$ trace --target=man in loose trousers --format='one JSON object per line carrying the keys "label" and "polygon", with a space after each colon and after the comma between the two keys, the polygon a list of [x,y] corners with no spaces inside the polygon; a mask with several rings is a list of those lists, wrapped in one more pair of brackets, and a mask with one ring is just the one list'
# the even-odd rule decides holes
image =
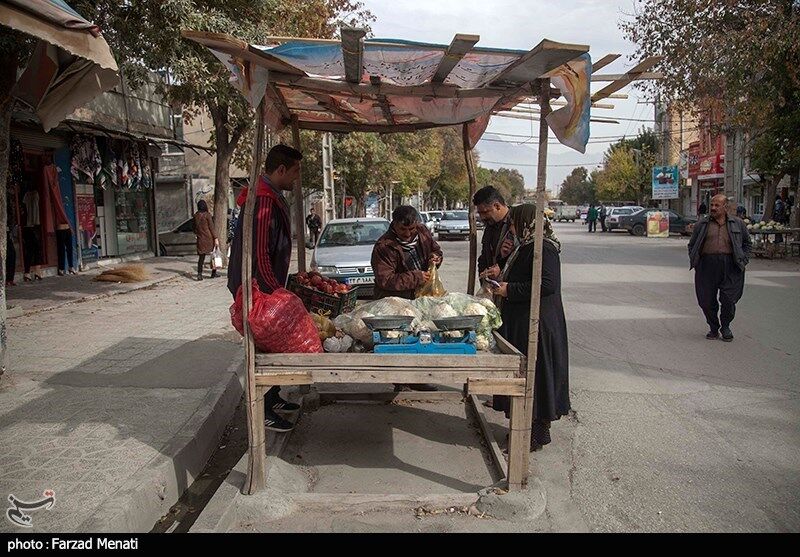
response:
{"label": "man in loose trousers", "polygon": [[721,336],[723,341],[730,342],[734,339],[730,326],[735,316],[736,305],[743,293],[745,278],[745,269],[751,253],[751,239],[745,224],[741,219],[728,214],[728,199],[723,195],[717,195],[711,199],[710,216],[705,216],[696,224],[688,246],[690,262],[690,269],[695,268],[695,289],[698,303],[704,314],[710,330],[706,336],[709,340],[715,340]]}

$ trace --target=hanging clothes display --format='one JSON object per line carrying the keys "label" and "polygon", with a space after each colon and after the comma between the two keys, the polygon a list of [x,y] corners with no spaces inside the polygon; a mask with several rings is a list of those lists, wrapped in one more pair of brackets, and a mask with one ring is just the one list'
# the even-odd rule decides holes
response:
{"label": "hanging clothes display", "polygon": [[58,179],[58,166],[51,164],[43,168],[44,181],[47,192],[50,211],[48,212],[55,230],[58,266],[58,273],[62,275],[68,272],[74,273],[73,235],[71,225],[64,206]]}
{"label": "hanging clothes display", "polygon": [[116,186],[118,181],[117,166],[117,156],[113,150],[110,140],[104,140],[98,144],[101,156],[101,167],[96,184],[103,189]]}
{"label": "hanging clothes display", "polygon": [[103,167],[103,163],[100,154],[95,137],[86,135],[80,135],[76,134],[73,138],[71,147],[72,155],[72,161],[71,172],[75,180],[82,183],[86,183],[95,184]]}
{"label": "hanging clothes display", "polygon": [[144,142],[139,146],[140,152],[140,164],[142,180],[141,183],[143,188],[149,189],[152,185],[152,171],[150,165],[147,146]]}

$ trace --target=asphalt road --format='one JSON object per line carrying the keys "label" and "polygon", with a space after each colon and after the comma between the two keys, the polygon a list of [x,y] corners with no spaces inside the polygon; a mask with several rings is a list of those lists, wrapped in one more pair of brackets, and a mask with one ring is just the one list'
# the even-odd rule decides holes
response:
{"label": "asphalt road", "polygon": [[[555,226],[562,243],[562,291],[569,330],[571,395],[574,416],[554,424],[554,444],[534,456],[534,471],[548,483],[548,501],[558,501],[579,512],[562,525],[567,528],[582,520],[589,529],[601,531],[800,531],[800,352],[797,318],[800,313],[800,262],[754,260],[747,270],[745,291],[732,326],[736,339],[731,343],[705,340],[707,327],[694,297],[693,272],[688,269],[686,238],[653,239],[633,237],[624,232],[589,234],[583,225],[563,223]],[[464,291],[468,264],[468,242],[442,242],[445,259],[442,276],[447,289]]]}

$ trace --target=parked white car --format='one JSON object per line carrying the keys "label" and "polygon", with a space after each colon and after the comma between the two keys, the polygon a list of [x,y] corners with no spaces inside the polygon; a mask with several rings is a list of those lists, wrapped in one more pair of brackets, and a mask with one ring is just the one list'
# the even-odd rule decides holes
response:
{"label": "parked white car", "polygon": [[428,228],[432,235],[435,234],[436,225],[438,221],[428,212],[420,212],[420,216],[423,224]]}
{"label": "parked white car", "polygon": [[606,229],[610,231],[616,229],[620,229],[619,221],[621,216],[628,216],[643,209],[642,207],[636,206],[626,206],[622,207],[607,207]]}

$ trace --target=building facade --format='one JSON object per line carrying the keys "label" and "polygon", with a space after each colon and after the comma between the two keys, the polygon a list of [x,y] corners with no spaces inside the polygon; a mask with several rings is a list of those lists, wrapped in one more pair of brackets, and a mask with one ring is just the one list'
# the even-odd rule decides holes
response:
{"label": "building facade", "polygon": [[[169,160],[170,148],[182,142],[176,135],[172,108],[156,93],[158,75],[152,74],[152,80],[135,91],[129,91],[124,82],[78,109],[56,128],[45,134],[35,115],[21,110],[13,115],[11,133],[13,154],[7,183],[9,226],[7,233],[16,255],[15,272],[22,273],[29,267],[38,267],[41,275],[56,274],[60,252],[67,233],[70,238],[66,243],[72,247],[73,261],[64,264],[76,268],[88,268],[107,258],[140,258],[155,255],[158,244],[158,184],[162,164],[173,165]],[[184,173],[175,173],[183,191],[186,182]]]}

